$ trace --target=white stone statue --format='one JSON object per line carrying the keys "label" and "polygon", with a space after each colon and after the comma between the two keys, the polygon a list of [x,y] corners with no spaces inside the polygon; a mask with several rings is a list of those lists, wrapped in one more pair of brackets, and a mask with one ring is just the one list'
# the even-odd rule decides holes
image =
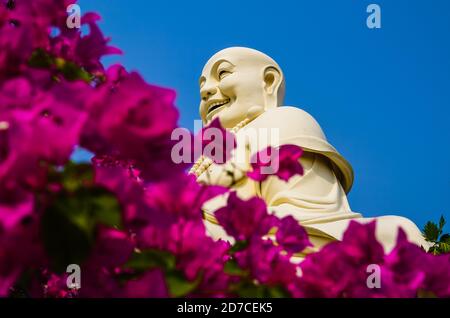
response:
{"label": "white stone statue", "polygon": [[[245,172],[249,167],[248,161],[251,155],[266,147],[267,143],[250,140],[261,136],[248,134],[245,147],[238,146],[231,161],[224,165],[218,165],[203,157],[198,160],[190,172],[196,175],[199,182],[210,184],[219,184],[233,188],[243,200],[256,195],[266,201],[269,211],[280,217],[293,215],[307,231],[314,246],[311,250],[316,250],[325,244],[334,240],[340,240],[350,221],[367,222],[377,219],[377,237],[387,252],[392,249],[395,244],[399,226],[404,229],[410,241],[428,248],[428,244],[415,224],[406,218],[398,216],[385,216],[374,218],[363,218],[361,214],[352,212],[346,195],[351,189],[354,177],[352,167],[347,161],[327,140],[321,128],[314,118],[306,112],[296,107],[282,106],[284,97],[285,87],[283,72],[276,62],[268,56],[253,49],[238,47],[232,47],[221,51],[212,56],[204,67],[199,81],[201,98],[200,114],[205,125],[218,116],[223,126],[235,133],[239,143],[239,136],[251,130],[256,131],[274,128],[280,133],[276,141],[267,141],[273,147],[285,144],[294,144],[303,148],[304,154],[300,160],[304,168],[304,176],[294,176],[287,182],[272,176],[262,182],[257,182],[246,177]],[[214,211],[226,204],[226,197],[220,197],[206,203],[203,207],[207,229],[212,237],[231,240],[217,223],[214,216]],[[245,162],[234,160],[239,156],[246,158]]]}

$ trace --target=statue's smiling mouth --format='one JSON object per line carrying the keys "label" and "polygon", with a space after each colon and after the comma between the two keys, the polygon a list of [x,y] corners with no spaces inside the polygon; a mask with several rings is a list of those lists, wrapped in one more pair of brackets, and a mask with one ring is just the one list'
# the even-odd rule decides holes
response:
{"label": "statue's smiling mouth", "polygon": [[211,114],[212,112],[225,105],[229,103],[230,101],[230,99],[223,99],[225,100],[215,101],[214,101],[208,106],[207,115]]}

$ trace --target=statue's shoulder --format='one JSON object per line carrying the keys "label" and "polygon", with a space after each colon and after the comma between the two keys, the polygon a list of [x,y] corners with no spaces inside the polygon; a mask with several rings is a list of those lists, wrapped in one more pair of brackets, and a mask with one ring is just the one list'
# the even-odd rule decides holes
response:
{"label": "statue's shoulder", "polygon": [[268,117],[278,117],[292,121],[313,122],[313,123],[318,124],[317,122],[311,114],[300,108],[291,106],[281,106],[274,108],[270,109],[265,112]]}
{"label": "statue's shoulder", "polygon": [[326,139],[324,134],[318,122],[314,118],[314,117],[307,112],[299,108],[290,106],[281,106],[279,107],[267,110],[254,120],[254,125],[263,128],[279,128],[281,134],[289,136],[296,135],[313,136],[322,139]]}

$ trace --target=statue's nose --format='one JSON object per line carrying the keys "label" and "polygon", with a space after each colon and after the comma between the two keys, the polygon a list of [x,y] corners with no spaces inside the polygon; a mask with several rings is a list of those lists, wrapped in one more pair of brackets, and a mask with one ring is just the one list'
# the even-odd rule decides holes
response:
{"label": "statue's nose", "polygon": [[203,101],[206,101],[217,92],[217,88],[213,85],[207,85],[205,82],[205,85],[201,88],[200,93],[201,97]]}

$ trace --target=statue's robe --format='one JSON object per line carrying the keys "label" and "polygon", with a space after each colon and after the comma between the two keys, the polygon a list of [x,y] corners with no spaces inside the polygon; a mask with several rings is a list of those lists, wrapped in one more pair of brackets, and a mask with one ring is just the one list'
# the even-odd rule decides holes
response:
{"label": "statue's robe", "polygon": [[[429,246],[415,224],[406,218],[398,216],[385,216],[374,218],[363,218],[361,214],[351,211],[345,192],[350,190],[353,179],[351,168],[332,146],[328,144],[319,125],[308,113],[293,107],[281,107],[264,112],[237,133],[238,146],[231,160],[223,165],[212,164],[198,179],[199,182],[226,186],[235,190],[240,198],[245,199],[255,196],[264,199],[270,212],[280,217],[293,215],[307,231],[314,247],[305,252],[316,250],[328,242],[341,239],[350,221],[367,222],[377,220],[376,235],[388,253],[395,245],[399,226],[404,229],[409,240],[417,245],[427,247]],[[296,175],[286,182],[272,175],[261,183],[247,178],[245,173],[250,167],[249,161],[252,155],[265,148],[269,144],[274,147],[286,144],[294,144],[303,148],[304,153],[300,160],[304,169],[304,176]],[[214,211],[226,204],[226,195],[211,200],[204,205],[205,224],[210,235],[214,238],[233,241],[218,224],[214,217]],[[278,140],[268,140],[248,131],[259,132],[273,128],[278,129],[279,136]],[[261,138],[264,140],[256,143],[254,138]],[[243,134],[250,136],[247,140],[242,138]],[[245,141],[245,146],[239,143]],[[232,171],[233,176],[226,171]]]}

